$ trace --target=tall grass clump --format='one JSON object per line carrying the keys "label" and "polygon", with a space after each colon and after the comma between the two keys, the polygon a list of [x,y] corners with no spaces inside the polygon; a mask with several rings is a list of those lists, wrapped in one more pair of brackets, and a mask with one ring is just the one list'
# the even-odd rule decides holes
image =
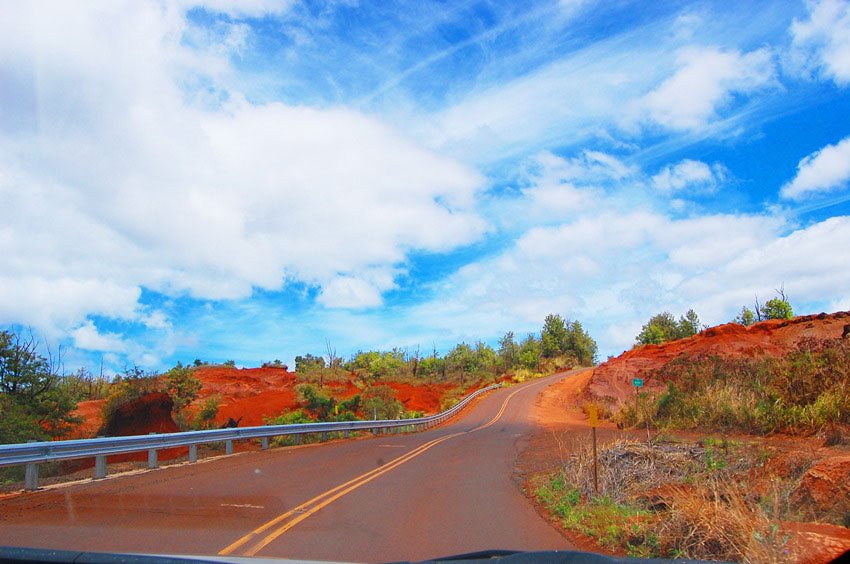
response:
{"label": "tall grass clump", "polygon": [[754,494],[741,484],[755,461],[748,458],[748,450],[739,444],[708,439],[696,444],[661,442],[646,443],[620,440],[601,448],[598,455],[599,491],[594,489],[592,449],[586,441],[575,443],[557,471],[537,478],[534,484],[536,497],[566,529],[591,537],[607,549],[637,557],[676,558],[754,562],[773,562],[794,561],[793,547],[787,534],[780,530],[779,523],[784,516],[778,507],[765,507],[765,498]]}
{"label": "tall grass clump", "polygon": [[618,417],[626,425],[651,425],[665,428],[706,429],[764,434],[783,432],[799,434],[815,434],[832,428],[850,426],[850,341],[839,339],[821,340],[805,339],[800,341],[795,349],[784,357],[748,358],[727,359],[716,356],[676,359],[649,374],[647,378],[667,383],[666,391],[651,397],[643,395],[636,404],[625,406]]}

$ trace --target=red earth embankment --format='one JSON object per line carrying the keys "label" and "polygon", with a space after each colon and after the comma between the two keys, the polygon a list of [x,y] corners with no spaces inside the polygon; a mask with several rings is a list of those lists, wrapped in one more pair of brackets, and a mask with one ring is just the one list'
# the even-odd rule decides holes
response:
{"label": "red earth embankment", "polygon": [[[296,374],[282,367],[240,368],[224,366],[200,366],[192,374],[203,383],[198,398],[187,408],[190,420],[210,397],[218,397],[221,403],[212,425],[221,427],[231,419],[238,421],[240,427],[264,425],[267,419],[299,408],[297,386],[305,381]],[[392,389],[396,398],[403,404],[406,410],[431,414],[439,412],[444,398],[459,391],[459,385],[448,383],[424,383],[417,385],[404,382],[385,381],[380,383]],[[84,419],[72,434],[72,438],[93,437],[103,425],[102,411],[105,400],[81,401],[74,414]],[[321,388],[339,401],[363,393],[363,384],[350,374],[340,372],[340,379],[326,380]],[[138,420],[138,433],[127,434],[146,434],[151,421]],[[474,388],[464,388],[462,393],[470,393]]]}
{"label": "red earth embankment", "polygon": [[647,390],[651,391],[663,388],[664,384],[647,377],[649,373],[682,356],[696,357],[714,355],[725,358],[746,357],[781,356],[792,350],[802,338],[830,339],[843,337],[844,328],[850,321],[850,312],[836,312],[838,313],[801,316],[788,320],[769,320],[747,327],[732,323],[709,328],[694,336],[657,345],[638,346],[596,368],[587,388],[587,395],[593,398],[621,404],[634,396],[633,378],[642,377]]}

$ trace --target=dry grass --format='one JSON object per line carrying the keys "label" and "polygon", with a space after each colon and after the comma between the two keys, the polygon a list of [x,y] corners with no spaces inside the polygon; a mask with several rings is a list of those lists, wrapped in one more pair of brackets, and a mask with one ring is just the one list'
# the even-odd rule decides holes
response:
{"label": "dry grass", "polygon": [[761,506],[748,500],[747,492],[739,486],[728,481],[710,480],[694,488],[670,487],[668,494],[668,508],[663,519],[659,522],[659,546],[664,553],[686,557],[762,563],[790,561],[796,560],[788,547],[788,540],[779,533],[778,523],[771,520]]}
{"label": "dry grass", "polygon": [[[582,440],[565,447],[571,454],[565,456],[560,470],[538,484],[537,497],[556,515],[560,516],[564,526],[595,538],[604,546],[636,556],[667,557],[754,562],[774,562],[793,561],[788,542],[778,531],[779,507],[766,507],[741,483],[742,469],[751,466],[752,461],[741,459],[733,445],[708,440],[704,444],[648,443],[618,441],[599,450],[599,492],[594,492],[592,450],[588,441]],[[769,497],[778,501],[782,494],[777,490]]]}

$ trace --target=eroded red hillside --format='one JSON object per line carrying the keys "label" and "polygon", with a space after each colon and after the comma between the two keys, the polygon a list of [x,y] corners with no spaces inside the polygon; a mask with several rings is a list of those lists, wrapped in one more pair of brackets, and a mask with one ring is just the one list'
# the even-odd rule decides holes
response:
{"label": "eroded red hillside", "polygon": [[845,325],[850,324],[850,312],[836,312],[838,313],[801,316],[788,320],[769,320],[747,327],[732,323],[709,328],[694,336],[657,345],[647,345],[634,348],[596,368],[587,389],[588,395],[600,399],[622,403],[634,396],[633,377],[644,377],[647,390],[659,389],[663,384],[646,377],[650,371],[661,367],[673,360],[683,356],[695,357],[709,355],[715,355],[726,358],[743,357],[780,356],[792,350],[801,339],[806,337],[821,339],[842,337]]}
{"label": "eroded red hillside", "polygon": [[[287,371],[284,367],[240,368],[224,366],[201,366],[194,371],[194,376],[201,381],[202,387],[198,398],[189,406],[189,417],[193,417],[202,407],[207,399],[217,395],[221,401],[218,412],[213,422],[214,426],[221,426],[231,419],[238,421],[240,427],[264,425],[267,419],[299,408],[296,387],[303,382],[296,373]],[[445,397],[458,391],[456,384],[425,383],[418,385],[401,382],[388,381],[383,383],[391,388],[406,410],[430,414],[438,412]],[[75,414],[84,420],[72,434],[73,438],[93,437],[103,424],[102,411],[104,400],[81,401]],[[363,391],[350,374],[340,373],[339,379],[324,382],[322,390],[339,400],[347,399]],[[149,432],[144,425],[140,425],[138,435]],[[464,389],[465,394],[472,390]]]}

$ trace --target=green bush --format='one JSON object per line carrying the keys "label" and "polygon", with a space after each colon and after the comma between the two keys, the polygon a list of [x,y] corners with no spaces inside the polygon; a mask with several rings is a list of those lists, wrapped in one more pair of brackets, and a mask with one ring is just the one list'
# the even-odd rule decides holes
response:
{"label": "green bush", "polygon": [[201,409],[196,416],[194,426],[195,429],[206,429],[210,428],[217,414],[222,402],[222,399],[220,395],[215,395],[206,399]]}

